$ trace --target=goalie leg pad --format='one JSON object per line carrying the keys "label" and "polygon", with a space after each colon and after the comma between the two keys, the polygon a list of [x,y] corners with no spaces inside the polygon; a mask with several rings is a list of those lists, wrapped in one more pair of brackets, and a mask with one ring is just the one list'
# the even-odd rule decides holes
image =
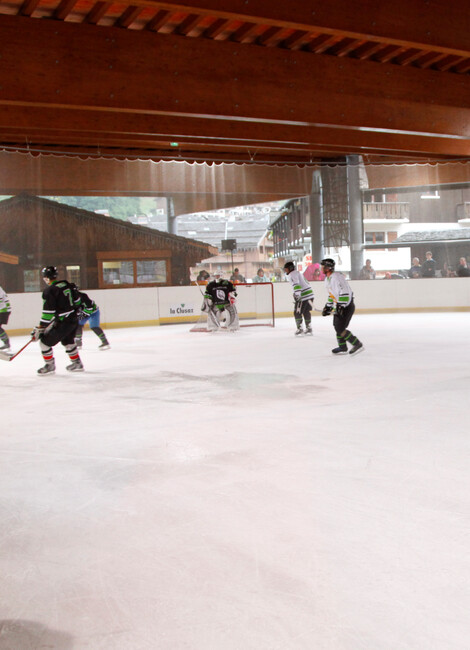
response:
{"label": "goalie leg pad", "polygon": [[239,322],[238,313],[234,305],[232,304],[226,307],[229,317],[227,325],[227,329],[232,330],[239,330]]}

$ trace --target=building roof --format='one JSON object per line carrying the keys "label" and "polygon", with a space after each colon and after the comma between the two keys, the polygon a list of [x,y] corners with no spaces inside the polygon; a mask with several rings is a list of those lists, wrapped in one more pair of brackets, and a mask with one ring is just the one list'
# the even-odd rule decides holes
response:
{"label": "building roof", "polygon": [[183,246],[199,253],[203,253],[209,256],[217,253],[205,242],[199,241],[194,239],[168,233],[144,226],[133,224],[129,222],[72,206],[33,195],[26,194],[22,194],[11,198],[0,201],[0,211],[9,210],[12,206],[24,203],[28,203],[45,208],[60,210],[63,214],[78,217],[82,220],[89,221],[106,227],[112,226],[120,228],[128,232],[134,232],[141,235],[146,234],[167,243],[169,247],[174,248],[178,246]]}
{"label": "building roof", "polygon": [[444,244],[470,242],[470,228],[461,228],[459,229],[436,230],[418,231],[411,231],[404,234],[399,237],[392,242],[388,243],[372,244],[364,244],[363,249],[375,249],[392,248],[407,247],[418,244]]}

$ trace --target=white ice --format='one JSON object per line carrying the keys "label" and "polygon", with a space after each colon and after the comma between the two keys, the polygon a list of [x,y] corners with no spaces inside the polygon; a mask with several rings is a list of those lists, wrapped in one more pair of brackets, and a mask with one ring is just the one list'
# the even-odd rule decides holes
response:
{"label": "white ice", "polygon": [[[193,334],[188,325],[108,330],[112,350],[99,352],[97,336],[85,331],[82,355],[86,373],[66,373],[66,354],[60,345],[55,348],[57,374],[51,377],[35,376],[42,359],[34,343],[12,362],[1,362],[0,585],[0,650],[467,650],[470,646],[470,430],[468,416],[470,378],[468,313],[355,315],[350,327],[364,342],[366,351],[358,356],[334,358],[330,351],[335,343],[331,318],[314,318],[314,337],[296,339],[293,319],[281,319],[275,328],[247,328],[237,333]],[[12,342],[17,350],[28,338],[16,337]]]}

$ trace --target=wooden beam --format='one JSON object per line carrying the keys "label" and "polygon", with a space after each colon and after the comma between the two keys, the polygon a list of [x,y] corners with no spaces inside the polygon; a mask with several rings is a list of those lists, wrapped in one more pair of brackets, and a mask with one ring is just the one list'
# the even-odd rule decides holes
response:
{"label": "wooden beam", "polygon": [[1,252],[0,253],[0,262],[1,262],[12,265],[18,265],[19,263],[19,257],[17,256]]}
{"label": "wooden beam", "polygon": [[25,1],[22,5],[20,10],[20,14],[23,16],[31,16],[34,12],[39,4],[40,0],[25,0]]}
{"label": "wooden beam", "polygon": [[180,11],[186,13],[198,13],[228,19],[320,33],[324,33],[361,40],[371,40],[394,44],[406,48],[412,47],[437,50],[450,54],[470,56],[470,44],[468,36],[468,0],[432,0],[397,0],[381,3],[379,8],[375,0],[355,0],[353,6],[350,0],[336,0],[332,3],[321,0],[288,0],[260,0],[253,2],[234,0],[182,0],[176,2],[163,2],[152,0],[137,0],[144,6],[155,6],[172,11]]}
{"label": "wooden beam", "polygon": [[408,155],[449,156],[467,156],[470,149],[470,139],[465,139],[371,132],[355,129],[333,128],[325,126],[306,126],[291,124],[254,123],[221,119],[206,119],[195,117],[169,116],[89,110],[8,106],[0,106],[0,143],[46,143],[49,137],[60,138],[65,145],[82,137],[82,144],[89,140],[90,146],[95,146],[98,139],[103,147],[112,139],[122,138],[140,147],[139,140],[166,142],[203,142],[209,150],[213,143],[229,142],[245,148],[260,145],[282,145],[286,148],[315,146],[330,147],[342,146],[347,149],[361,148],[370,152]]}
{"label": "wooden beam", "polygon": [[74,7],[78,0],[61,0],[58,6],[53,15],[54,19],[59,20],[63,20],[67,17]]}
{"label": "wooden beam", "polygon": [[135,20],[141,12],[143,8],[130,5],[132,6],[127,7],[120,17],[116,20],[115,25],[117,27],[124,28],[128,28]]}
{"label": "wooden beam", "polygon": [[[314,124],[387,132],[436,135],[465,138],[469,136],[470,112],[470,78],[427,70],[325,56],[313,56],[309,53],[260,48],[255,46],[150,33],[5,16],[0,16],[0,40],[3,46],[2,65],[0,69],[1,105],[60,107],[182,116],[202,116],[246,122]],[[29,42],[28,57],[24,56],[24,42]]]}

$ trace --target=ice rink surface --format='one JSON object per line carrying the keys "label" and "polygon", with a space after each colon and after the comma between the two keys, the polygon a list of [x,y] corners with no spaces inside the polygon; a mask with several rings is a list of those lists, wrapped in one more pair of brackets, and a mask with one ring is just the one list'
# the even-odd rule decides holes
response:
{"label": "ice rink surface", "polygon": [[[364,343],[366,351],[354,357],[332,357],[335,341],[331,318],[313,318],[314,337],[295,338],[293,318],[280,320],[274,328],[246,328],[237,333],[194,334],[188,325],[108,330],[112,350],[98,351],[98,337],[86,330],[82,355],[86,373],[67,374],[65,351],[56,345],[57,375],[36,377],[42,360],[35,342],[12,362],[0,362],[1,392],[0,553],[0,650],[468,650],[470,646],[470,538],[469,313],[355,315],[350,328]],[[12,348],[18,349],[28,338],[15,337]]]}

